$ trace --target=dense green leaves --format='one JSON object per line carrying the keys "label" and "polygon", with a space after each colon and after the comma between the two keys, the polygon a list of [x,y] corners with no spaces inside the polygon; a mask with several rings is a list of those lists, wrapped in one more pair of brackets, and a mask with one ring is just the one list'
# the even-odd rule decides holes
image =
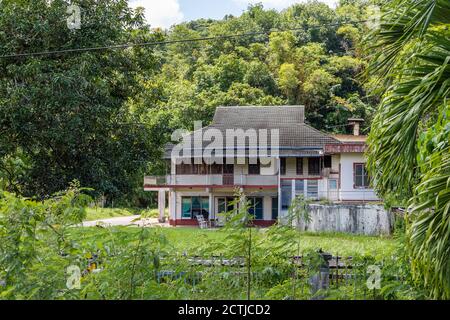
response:
{"label": "dense green leaves", "polygon": [[449,227],[450,222],[449,207],[450,174],[448,158],[450,151],[448,128],[450,123],[449,117],[450,77],[450,7],[448,1],[424,1],[399,0],[391,2],[384,10],[380,28],[369,37],[370,46],[374,51],[369,70],[377,78],[383,98],[374,119],[369,140],[369,165],[376,188],[385,197],[394,196],[398,203],[410,203],[408,232],[414,275],[424,282],[432,297],[446,299],[450,298],[450,231]]}
{"label": "dense green leaves", "polygon": [[[27,159],[27,173],[16,176],[13,183],[21,186],[14,189],[30,196],[45,196],[62,189],[73,179],[78,179],[82,185],[94,188],[97,195],[119,196],[130,191],[139,179],[139,184],[149,157],[158,157],[159,136],[153,134],[152,127],[146,123],[144,117],[130,106],[129,99],[143,89],[139,84],[139,78],[151,76],[158,61],[149,49],[136,48],[131,50],[101,51],[72,54],[59,54],[22,58],[0,59],[0,128],[1,134],[0,149],[11,157],[21,154]],[[43,1],[2,1],[0,20],[0,53],[5,54],[101,46],[132,41],[148,41],[158,38],[158,33],[150,34],[140,15],[134,15],[125,1],[78,1],[82,13],[80,30],[68,30],[66,23],[67,1]]]}

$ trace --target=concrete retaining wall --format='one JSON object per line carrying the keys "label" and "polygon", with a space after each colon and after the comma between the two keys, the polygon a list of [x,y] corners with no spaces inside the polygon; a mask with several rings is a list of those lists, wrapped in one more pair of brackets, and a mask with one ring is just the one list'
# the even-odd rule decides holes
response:
{"label": "concrete retaining wall", "polygon": [[391,235],[394,219],[393,214],[384,209],[383,205],[344,205],[342,204],[328,205],[310,204],[310,223],[299,222],[297,226],[301,231],[326,232],[343,232],[356,234],[373,235]]}

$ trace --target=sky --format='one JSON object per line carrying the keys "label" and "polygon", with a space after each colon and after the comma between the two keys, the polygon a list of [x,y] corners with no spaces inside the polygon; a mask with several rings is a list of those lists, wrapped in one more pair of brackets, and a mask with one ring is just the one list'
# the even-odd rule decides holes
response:
{"label": "sky", "polygon": [[[295,3],[307,2],[304,0],[129,0],[130,6],[135,7],[140,6],[145,8],[146,16],[148,22],[153,27],[168,28],[172,25],[177,23],[203,18],[221,19],[227,14],[238,16],[247,8],[248,4],[263,3],[264,7],[279,10],[281,10]],[[333,7],[338,0],[319,0]]]}

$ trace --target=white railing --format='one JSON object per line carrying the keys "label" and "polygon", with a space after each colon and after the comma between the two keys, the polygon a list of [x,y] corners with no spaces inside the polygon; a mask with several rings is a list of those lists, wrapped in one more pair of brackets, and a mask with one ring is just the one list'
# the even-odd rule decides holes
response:
{"label": "white railing", "polygon": [[[278,186],[278,175],[253,175],[239,174],[229,175],[216,174],[214,175],[178,175],[156,176],[146,176],[144,179],[144,185],[149,188],[155,187],[174,186],[222,186]],[[354,189],[346,190],[342,189],[324,190],[323,185],[319,182],[317,190],[312,198],[317,200],[326,199],[333,201],[360,201],[364,202],[377,201],[380,200],[372,189]]]}
{"label": "white railing", "polygon": [[330,190],[326,191],[320,190],[312,196],[310,193],[307,197],[313,200],[321,200],[340,201],[344,202],[347,201],[364,202],[362,203],[371,202],[375,202],[380,201],[380,198],[376,195],[374,191],[370,189],[364,189],[358,190]]}
{"label": "white railing", "polygon": [[144,179],[144,185],[149,186],[161,186],[170,184],[170,176],[145,176]]}
{"label": "white railing", "polygon": [[263,186],[278,185],[278,176],[276,175],[248,175],[242,174],[244,175],[235,175],[235,185],[248,185]]}
{"label": "white railing", "polygon": [[212,175],[179,175],[157,176],[148,176],[144,178],[144,185],[148,186],[185,185],[217,185],[221,186],[234,185],[238,186],[241,185],[269,186],[278,184],[278,175],[250,175],[240,174],[230,175],[214,174]]}

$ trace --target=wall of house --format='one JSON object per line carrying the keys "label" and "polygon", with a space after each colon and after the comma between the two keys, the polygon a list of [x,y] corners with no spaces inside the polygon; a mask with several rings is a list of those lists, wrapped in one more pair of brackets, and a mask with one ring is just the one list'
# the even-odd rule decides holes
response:
{"label": "wall of house", "polygon": [[339,172],[340,156],[340,154],[336,154],[332,155],[332,166],[331,171],[334,172]]}
{"label": "wall of house", "polygon": [[340,191],[340,200],[345,201],[375,201],[379,200],[375,193],[372,189],[354,188],[354,163],[367,163],[363,153],[342,153],[340,156],[341,171],[340,178],[341,176]]}
{"label": "wall of house", "polygon": [[330,205],[310,204],[310,211],[311,223],[300,222],[297,226],[301,231],[324,232],[342,232],[369,235],[387,235],[391,234],[394,222],[394,217],[392,213],[384,209],[383,205],[344,205],[342,204]]}
{"label": "wall of house", "polygon": [[296,178],[307,177],[309,176],[308,167],[308,159],[307,157],[303,157],[303,174],[301,175],[297,175],[297,162],[296,158],[286,158],[286,174],[281,176],[283,177],[281,178]]}
{"label": "wall of house", "polygon": [[[182,208],[182,197],[196,196],[203,197],[210,197],[210,218],[217,218],[218,206],[218,197],[233,197],[235,191],[231,188],[225,188],[222,190],[217,190],[211,189],[211,193],[205,189],[203,190],[179,189],[179,190],[170,192],[169,201],[169,212],[170,220],[177,221],[183,220],[181,214]],[[277,190],[257,190],[259,189],[252,190],[246,190],[246,195],[253,197],[263,197],[263,220],[268,221],[272,220],[272,198],[277,196]],[[196,224],[195,221],[187,221],[187,224]],[[190,219],[183,219],[188,220]]]}

